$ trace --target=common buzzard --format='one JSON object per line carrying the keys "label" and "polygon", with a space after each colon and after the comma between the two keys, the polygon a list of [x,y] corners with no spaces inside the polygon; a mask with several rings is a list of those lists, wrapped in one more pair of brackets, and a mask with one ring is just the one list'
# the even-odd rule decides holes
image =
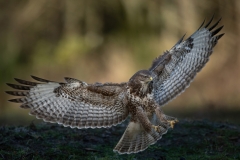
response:
{"label": "common buzzard", "polygon": [[213,18],[204,26],[204,21],[199,29],[187,39],[183,41],[184,36],[168,51],[154,60],[151,67],[147,70],[141,70],[137,72],[131,77],[129,81],[120,84],[112,83],[102,83],[88,84],[79,80],[71,78],[65,78],[66,83],[59,83],[32,76],[37,82],[32,82],[19,79],[14,79],[18,82],[24,85],[7,84],[11,87],[21,91],[6,91],[6,93],[16,96],[24,96],[19,98],[8,100],[12,102],[21,103],[21,108],[30,109],[30,115],[35,115],[37,119],[42,119],[47,122],[54,122],[62,125],[66,127],[77,128],[93,128],[110,127],[122,123],[131,114],[131,119],[122,137],[114,149],[117,153],[124,154],[136,153],[144,150],[150,145],[155,143],[167,132],[169,128],[173,128],[174,124],[178,121],[176,118],[165,115],[162,110],[161,107],[181,93],[187,88],[196,75],[203,67],[207,63],[215,45],[224,34],[216,35],[224,26],[215,29],[221,19],[209,28]]}

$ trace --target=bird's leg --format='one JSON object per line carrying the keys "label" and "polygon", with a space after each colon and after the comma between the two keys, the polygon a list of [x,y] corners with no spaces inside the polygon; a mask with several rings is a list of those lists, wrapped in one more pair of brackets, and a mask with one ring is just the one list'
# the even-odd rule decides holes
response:
{"label": "bird's leg", "polygon": [[179,122],[178,121],[177,118],[171,117],[164,114],[160,108],[161,107],[156,107],[155,112],[157,116],[161,122],[167,122],[170,127],[173,128],[175,123]]}
{"label": "bird's leg", "polygon": [[152,125],[152,127],[156,132],[160,133],[161,131],[161,130],[160,126]]}
{"label": "bird's leg", "polygon": [[165,131],[165,129],[160,126],[156,126],[152,124],[151,123],[148,118],[146,114],[141,107],[137,107],[136,110],[136,115],[139,121],[143,127],[147,132],[151,132],[152,127],[156,132],[160,133]]}
{"label": "bird's leg", "polygon": [[171,127],[172,129],[174,127],[175,123],[179,122],[177,118],[165,115],[165,116]]}

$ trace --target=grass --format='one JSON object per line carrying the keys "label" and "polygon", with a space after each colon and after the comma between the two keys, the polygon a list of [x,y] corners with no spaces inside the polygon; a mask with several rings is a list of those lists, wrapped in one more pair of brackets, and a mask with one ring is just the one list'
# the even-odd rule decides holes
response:
{"label": "grass", "polygon": [[28,126],[4,126],[0,127],[0,159],[57,159],[67,159],[72,160],[76,159],[103,160],[133,160],[137,159],[182,160],[195,160],[199,159],[224,160],[240,159],[240,126],[227,123],[223,123],[204,121],[182,120],[160,140],[156,144],[152,145],[146,150],[137,154],[125,155],[120,155],[112,151],[114,147],[117,143],[125,129],[125,125],[120,125],[107,129],[84,129],[84,130],[65,128],[54,124],[48,124],[44,123],[35,125],[33,123]]}

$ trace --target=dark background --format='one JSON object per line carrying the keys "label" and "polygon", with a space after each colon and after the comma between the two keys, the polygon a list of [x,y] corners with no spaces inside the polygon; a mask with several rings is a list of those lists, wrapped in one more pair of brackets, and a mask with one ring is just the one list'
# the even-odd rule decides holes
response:
{"label": "dark background", "polygon": [[188,38],[200,25],[204,19],[209,20],[215,13],[215,21],[222,17],[221,25],[225,26],[222,31],[225,35],[216,46],[208,64],[197,76],[195,80],[185,92],[164,107],[165,112],[170,115],[182,118],[197,118],[240,123],[240,56],[239,52],[240,32],[240,0],[216,0],[212,1],[206,0],[183,0],[179,1],[167,0],[80,0],[21,0],[0,0],[0,100],[0,124],[29,124],[32,120],[36,121],[34,117],[28,116],[27,111],[19,108],[19,104],[13,104],[6,100],[13,98],[3,92],[10,89],[5,82],[15,83],[13,78],[17,77],[22,79],[31,80],[29,75],[33,75],[56,81],[63,81],[63,77],[73,77],[89,83],[98,82],[126,82],[137,70],[149,68],[153,59],[171,47],[186,33]]}

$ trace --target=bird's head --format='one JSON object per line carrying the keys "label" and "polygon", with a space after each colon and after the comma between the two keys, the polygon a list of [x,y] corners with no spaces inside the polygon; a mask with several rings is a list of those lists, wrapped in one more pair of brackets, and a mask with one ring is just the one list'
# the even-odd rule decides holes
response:
{"label": "bird's head", "polygon": [[152,73],[148,70],[141,70],[137,72],[130,78],[128,85],[130,87],[131,91],[131,93],[136,93],[141,95],[145,95],[150,92],[152,91],[152,79],[153,81]]}
{"label": "bird's head", "polygon": [[136,83],[147,84],[153,80],[152,75],[152,73],[148,70],[141,70],[137,72],[130,78],[129,82],[130,81],[134,81]]}

